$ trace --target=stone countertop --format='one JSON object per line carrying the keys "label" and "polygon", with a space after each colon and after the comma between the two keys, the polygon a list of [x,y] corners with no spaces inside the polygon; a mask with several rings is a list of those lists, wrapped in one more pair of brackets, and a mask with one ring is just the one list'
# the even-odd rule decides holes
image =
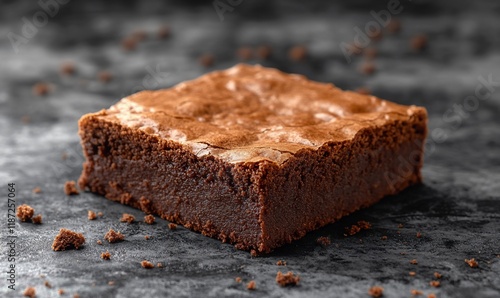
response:
{"label": "stone countertop", "polygon": [[[384,297],[410,297],[412,288],[443,297],[500,297],[500,20],[500,2],[484,0],[479,4],[468,1],[401,1],[399,13],[390,16],[401,20],[401,32],[392,35],[385,29],[380,41],[370,40],[367,46],[378,49],[374,74],[366,75],[359,71],[368,60],[362,55],[346,59],[341,46],[354,40],[358,28],[363,31],[388,4],[383,1],[374,6],[370,1],[347,1],[343,4],[326,5],[324,1],[272,1],[244,1],[227,9],[221,20],[211,1],[193,1],[190,5],[177,1],[105,1],[71,2],[54,6],[47,13],[36,2],[3,1],[0,16],[0,176],[3,200],[7,201],[7,183],[16,183],[16,205],[27,203],[44,216],[42,225],[16,222],[16,292],[7,288],[6,273],[2,274],[0,296],[19,297],[26,286],[35,286],[38,297],[59,297],[56,290],[63,289],[68,297],[76,293],[84,297],[368,297],[367,290],[374,285],[384,286]],[[400,103],[422,105],[428,109],[430,132],[423,171],[424,183],[316,231],[266,256],[253,257],[228,245],[182,228],[171,232],[163,219],[150,226],[142,222],[143,212],[107,200],[90,192],[68,197],[62,192],[65,181],[78,179],[83,159],[77,133],[77,121],[81,115],[108,107],[122,97],[140,90],[164,88],[212,70],[230,67],[239,61],[235,53],[240,46],[257,47],[265,44],[271,46],[273,53],[269,60],[252,59],[247,61],[306,75],[313,79],[333,83],[344,89],[368,88],[374,95]],[[61,227],[82,232],[88,241],[83,249],[61,252],[51,251],[51,243]],[[292,271],[301,277],[300,286],[281,289],[274,280],[278,271]],[[2,244],[1,271],[8,271],[7,203],[2,209]],[[132,51],[124,51],[120,41],[138,30],[146,31],[147,37]],[[123,243],[96,245],[110,227],[127,236]],[[360,220],[372,222],[372,229],[345,238],[343,229]],[[294,45],[305,45],[309,53],[304,61],[290,61],[287,52]],[[410,46],[411,38],[424,33],[429,39],[425,51],[415,51]],[[39,82],[47,82],[51,91],[45,96],[33,96],[32,87]],[[71,76],[60,75],[60,66],[67,61],[74,63],[77,72]],[[202,67],[197,59],[207,52],[215,57],[214,66]],[[171,26],[171,36],[163,40],[155,37],[162,24]],[[143,259],[163,263],[164,267],[147,270],[139,266]],[[118,222],[124,212],[134,214],[139,222],[130,225]],[[327,247],[316,246],[316,238],[329,235],[332,244]],[[98,73],[104,69],[113,75],[109,83],[99,82]],[[87,210],[101,211],[105,215],[93,221],[87,221]],[[442,274],[440,288],[429,286],[435,271]],[[474,257],[479,263],[479,268],[470,268],[463,260]],[[108,250],[112,256],[110,261],[100,260],[100,253]],[[256,289],[250,292],[245,285],[255,279]],[[277,260],[286,260],[287,267],[276,266]],[[12,37],[17,37],[17,50],[12,43]],[[36,187],[41,187],[41,194],[31,192]],[[234,282],[236,277],[242,277],[243,283]],[[43,285],[46,279],[52,288]]]}

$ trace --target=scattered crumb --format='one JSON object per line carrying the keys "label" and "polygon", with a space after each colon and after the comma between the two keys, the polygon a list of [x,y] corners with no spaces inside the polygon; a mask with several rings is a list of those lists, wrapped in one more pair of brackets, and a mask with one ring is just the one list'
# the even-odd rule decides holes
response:
{"label": "scattered crumb", "polygon": [[356,225],[352,225],[351,227],[347,227],[345,228],[346,230],[347,235],[353,236],[354,235],[361,231],[361,228],[360,227]]}
{"label": "scattered crumb", "polygon": [[440,281],[438,281],[434,280],[429,283],[432,287],[440,287]]}
{"label": "scattered crumb", "polygon": [[34,213],[34,209],[30,206],[26,204],[21,204],[23,205],[18,206],[16,215],[20,220],[24,222],[29,220],[33,217]]}
{"label": "scattered crumb", "polygon": [[110,243],[114,243],[116,242],[123,241],[124,239],[124,235],[119,232],[117,232],[112,229],[111,229],[105,234],[104,238]]}
{"label": "scattered crumb", "polygon": [[145,240],[149,240],[151,237],[152,236],[146,235],[144,237]]}
{"label": "scattered crumb", "polygon": [[465,261],[471,268],[475,268],[478,267],[478,262],[474,259],[476,258],[472,258],[470,259],[465,259]]}
{"label": "scattered crumb", "polygon": [[250,255],[253,257],[257,257],[258,255],[257,251],[253,249],[250,251]]}
{"label": "scattered crumb", "polygon": [[429,293],[431,294],[428,294],[427,298],[436,298],[436,295],[433,293]]}
{"label": "scattered crumb", "polygon": [[428,41],[427,36],[421,34],[413,37],[410,42],[411,48],[415,50],[420,51],[424,50],[427,46],[428,45]]}
{"label": "scattered crumb", "polygon": [[171,33],[169,26],[163,25],[158,30],[158,31],[157,35],[159,39],[165,39],[169,37]]}
{"label": "scattered crumb", "polygon": [[135,50],[135,49],[137,45],[137,40],[133,37],[127,37],[123,39],[121,43],[122,47],[125,51],[131,51]]}
{"label": "scattered crumb", "polygon": [[357,224],[362,230],[367,230],[372,228],[371,223],[370,223],[366,221],[358,221]]}
{"label": "scattered crumb", "polygon": [[113,286],[115,283],[115,281],[108,281],[108,285]]}
{"label": "scattered crumb", "polygon": [[75,293],[73,296],[73,298],[80,298],[79,294]]}
{"label": "scattered crumb", "polygon": [[236,54],[239,59],[244,61],[251,60],[253,57],[253,51],[251,48],[247,47],[242,47],[238,49]]}
{"label": "scattered crumb", "polygon": [[401,21],[398,19],[392,18],[388,24],[387,26],[387,30],[391,33],[394,33],[392,34],[399,32],[401,29]]}
{"label": "scattered crumb", "polygon": [[172,230],[176,230],[177,229],[177,225],[174,223],[169,223],[168,226],[169,229]]}
{"label": "scattered crumb", "polygon": [[33,86],[33,94],[39,96],[43,96],[47,95],[50,91],[50,88],[48,84],[46,83],[38,83]]}
{"label": "scattered crumb", "polygon": [[437,279],[441,279],[442,278],[442,274],[438,273],[439,272],[434,272],[434,277]]}
{"label": "scattered crumb", "polygon": [[32,191],[33,193],[38,194],[42,192],[42,189],[39,187],[35,187]]}
{"label": "scattered crumb", "polygon": [[134,222],[135,221],[135,217],[132,215],[127,213],[123,213],[122,218],[121,216],[120,222],[126,222],[130,224]]}
{"label": "scattered crumb", "polygon": [[381,237],[381,240],[387,240],[388,238],[388,237],[384,235],[384,236]]}
{"label": "scattered crumb", "polygon": [[370,75],[374,73],[376,71],[376,67],[375,64],[369,61],[365,61],[360,67],[360,72],[366,75]]}
{"label": "scattered crumb", "polygon": [[417,232],[416,236],[417,238],[421,238],[422,236],[423,235],[419,232]]}
{"label": "scattered crumb", "polygon": [[109,83],[112,79],[113,78],[111,73],[107,71],[102,71],[98,73],[98,78],[101,82],[105,83]]}
{"label": "scattered crumb", "polygon": [[355,92],[365,95],[370,95],[371,93],[370,89],[369,89],[366,87],[360,87],[356,89]]}
{"label": "scattered crumb", "polygon": [[102,241],[101,240],[97,240],[96,242],[98,245],[102,245]]}
{"label": "scattered crumb", "polygon": [[79,194],[79,193],[76,187],[76,182],[74,181],[66,181],[64,186],[64,190],[65,194],[69,196],[70,195],[75,195]]}
{"label": "scattered crumb", "polygon": [[383,291],[384,291],[383,287],[379,286],[373,286],[368,290],[368,294],[373,297],[376,298],[382,297],[383,295]]}
{"label": "scattered crumb", "polygon": [[378,50],[375,48],[371,47],[364,50],[364,56],[368,59],[374,59],[378,54]]}
{"label": "scattered crumb", "polygon": [[257,55],[260,59],[264,60],[268,59],[271,55],[272,54],[272,50],[270,46],[264,45],[260,46],[259,46],[256,51]]}
{"label": "scattered crumb", "polygon": [[97,217],[96,213],[94,211],[90,210],[88,210],[88,219],[91,220],[95,220]]}
{"label": "scattered crumb", "polygon": [[301,61],[305,59],[307,55],[307,49],[303,46],[295,46],[291,48],[288,53],[289,58],[294,61]]}
{"label": "scattered crumb", "polygon": [[27,287],[23,293],[24,296],[32,298],[36,297],[36,291],[34,287]]}
{"label": "scattered crumb", "polygon": [[157,263],[156,267],[159,268],[163,268],[164,267],[163,264],[159,262],[160,263]]}
{"label": "scattered crumb", "polygon": [[236,277],[235,280],[237,283],[241,283],[242,281],[241,277]]}
{"label": "scattered crumb", "polygon": [[103,213],[102,212],[98,212],[97,215],[98,217],[102,217],[103,215]]}
{"label": "scattered crumb", "polygon": [[66,62],[62,64],[60,70],[61,74],[66,75],[72,75],[74,74],[76,69],[74,64],[70,62]]}
{"label": "scattered crumb", "polygon": [[62,289],[58,289],[58,294],[61,295],[65,294],[65,291]]}
{"label": "scattered crumb", "polygon": [[42,222],[42,216],[43,215],[39,214],[37,215],[33,217],[32,217],[31,221],[32,219],[32,223],[37,224],[41,224]]}
{"label": "scattered crumb", "polygon": [[286,261],[280,260],[279,259],[276,263],[277,266],[286,266],[287,265]]}
{"label": "scattered crumb", "polygon": [[52,288],[52,286],[48,281],[44,281],[44,283],[45,287],[50,288]]}
{"label": "scattered crumb", "polygon": [[215,60],[214,56],[211,54],[204,54],[199,57],[199,62],[202,66],[207,67],[209,67],[213,65]]}
{"label": "scattered crumb", "polygon": [[409,274],[411,276],[416,276],[416,272],[412,271],[410,271]]}
{"label": "scattered crumb", "polygon": [[155,223],[155,217],[152,215],[147,215],[144,217],[144,221],[146,224],[153,225],[151,224]]}
{"label": "scattered crumb", "polygon": [[419,264],[417,263],[419,262],[415,259],[412,259],[410,262],[410,264],[415,265]]}
{"label": "scattered crumb", "polygon": [[294,286],[298,284],[300,280],[300,277],[293,274],[294,273],[290,271],[285,274],[282,274],[281,270],[280,272],[279,270],[276,276],[276,281],[279,285],[283,287],[288,286]]}
{"label": "scattered crumb", "polygon": [[400,229],[404,227],[404,225],[400,223],[399,225],[398,223],[398,228]]}
{"label": "scattered crumb", "polygon": [[322,236],[322,237],[317,238],[316,243],[321,246],[324,247],[326,247],[330,245],[331,243],[330,238],[326,236]]}
{"label": "scattered crumb", "polygon": [[419,290],[413,289],[410,291],[411,295],[416,296],[424,295],[423,294],[423,292]]}
{"label": "scattered crumb", "polygon": [[111,256],[112,255],[108,252],[110,251],[106,251],[106,252],[101,253],[101,255],[100,255],[103,260],[110,260]]}
{"label": "scattered crumb", "polygon": [[141,265],[143,268],[150,269],[154,268],[154,264],[146,260],[143,260],[141,263]]}
{"label": "scattered crumb", "polygon": [[58,234],[55,238],[52,245],[52,249],[55,251],[60,251],[65,250],[71,248],[79,249],[85,242],[85,237],[80,233],[75,232],[65,228],[61,228]]}
{"label": "scattered crumb", "polygon": [[252,281],[248,282],[247,287],[248,290],[255,290],[256,288],[256,284],[254,280],[250,280]]}

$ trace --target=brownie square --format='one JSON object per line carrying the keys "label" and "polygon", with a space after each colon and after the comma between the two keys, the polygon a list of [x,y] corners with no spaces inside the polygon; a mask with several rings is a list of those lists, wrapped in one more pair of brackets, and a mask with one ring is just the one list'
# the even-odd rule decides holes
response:
{"label": "brownie square", "polygon": [[234,244],[236,248],[264,253],[303,236],[308,232],[335,221],[361,208],[368,207],[388,195],[396,194],[410,185],[420,182],[427,117],[426,110],[422,107],[398,105],[372,96],[341,90],[330,84],[311,81],[300,75],[286,74],[275,69],[240,64],[226,70],[213,72],[165,90],[145,91],[126,97],[107,110],[85,115],[79,120],[79,132],[86,160],[79,182],[80,187],[102,195],[111,200],[132,206],[211,237]]}

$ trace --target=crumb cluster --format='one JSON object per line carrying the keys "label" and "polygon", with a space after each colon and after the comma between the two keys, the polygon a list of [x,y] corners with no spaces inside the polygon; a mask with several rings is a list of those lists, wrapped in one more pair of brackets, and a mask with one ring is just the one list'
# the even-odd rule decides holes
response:
{"label": "crumb cluster", "polygon": [[110,243],[114,243],[119,242],[124,240],[124,235],[119,232],[115,231],[112,229],[111,229],[105,234],[104,239],[106,240]]}
{"label": "crumb cluster", "polygon": [[293,274],[294,273],[290,271],[284,274],[280,271],[279,270],[276,276],[276,281],[279,285],[283,287],[288,286],[294,286],[298,284],[300,280],[300,277]]}
{"label": "crumb cluster", "polygon": [[61,228],[58,234],[55,238],[52,245],[52,249],[55,251],[61,251],[72,248],[79,249],[85,242],[85,237],[80,233],[75,232],[65,228]]}
{"label": "crumb cluster", "polygon": [[135,221],[135,217],[133,215],[126,213],[124,213],[121,218],[120,221],[122,222],[126,222],[130,224],[134,222]]}

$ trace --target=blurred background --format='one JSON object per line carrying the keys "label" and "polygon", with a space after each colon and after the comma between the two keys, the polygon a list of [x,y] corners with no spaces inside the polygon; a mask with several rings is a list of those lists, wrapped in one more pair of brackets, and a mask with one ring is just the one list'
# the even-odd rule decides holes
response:
{"label": "blurred background", "polygon": [[[412,250],[432,259],[427,265],[438,264],[443,271],[449,270],[449,283],[443,283],[439,297],[499,297],[500,262],[494,257],[498,254],[500,173],[500,3],[495,0],[471,1],[392,0],[384,1],[353,0],[349,1],[226,0],[194,1],[98,1],[52,0],[30,1],[0,0],[0,181],[18,181],[23,199],[37,201],[30,189],[40,186],[53,205],[66,201],[58,194],[64,181],[78,179],[83,160],[77,133],[77,121],[81,115],[108,107],[123,97],[141,90],[165,88],[213,70],[228,68],[237,63],[260,64],[303,75],[315,80],[334,83],[338,87],[371,94],[399,103],[425,106],[429,113],[429,133],[424,170],[425,186],[362,213],[387,232],[398,219],[406,218],[411,225],[434,229],[434,243],[419,248],[412,237],[392,244],[411,243],[395,252]],[[293,245],[282,250],[306,278],[300,292],[322,297],[334,288],[350,298],[366,292],[365,285],[382,281],[393,288],[386,295],[400,298],[402,292],[408,294],[413,282],[400,278],[394,268],[385,268],[382,260],[389,252],[379,247],[376,254],[358,258],[358,249],[346,244],[347,256],[332,252],[325,253],[308,245],[305,261],[301,249]],[[227,285],[217,286],[218,276],[210,279],[191,279],[194,293],[201,295],[209,290],[220,296],[247,295],[246,290],[227,291]],[[266,260],[246,263],[246,254],[222,269],[256,278]],[[263,295],[295,295],[273,288],[272,276],[257,280]],[[464,258],[471,254],[482,260],[485,267],[471,275],[462,267]],[[341,270],[333,263],[325,270],[312,263],[324,258],[348,260]],[[42,269],[63,266],[44,263],[44,247],[33,259],[25,259]],[[206,253],[217,263],[224,264],[227,255],[219,255],[217,242]],[[179,261],[177,272],[187,277],[205,272],[190,273],[184,269],[193,264]],[[67,283],[78,276],[67,272],[53,276]],[[183,291],[179,283],[161,284],[161,289]],[[179,244],[178,251],[196,255],[195,247]],[[111,204],[102,199],[89,194],[86,200],[95,204]],[[100,278],[91,275],[81,283],[89,285]],[[320,233],[335,235],[331,226]],[[359,269],[369,260],[374,262],[370,268]],[[422,279],[416,285],[428,287],[428,280]],[[138,293],[129,288],[120,297]],[[25,269],[25,280],[29,280],[33,272]],[[60,207],[54,207],[55,214],[64,214]],[[393,214],[395,218],[383,220],[385,214]],[[71,216],[65,214],[64,220],[71,224]],[[244,262],[249,269],[237,269]],[[109,293],[105,286],[100,293]],[[430,250],[437,256],[429,257]]]}

